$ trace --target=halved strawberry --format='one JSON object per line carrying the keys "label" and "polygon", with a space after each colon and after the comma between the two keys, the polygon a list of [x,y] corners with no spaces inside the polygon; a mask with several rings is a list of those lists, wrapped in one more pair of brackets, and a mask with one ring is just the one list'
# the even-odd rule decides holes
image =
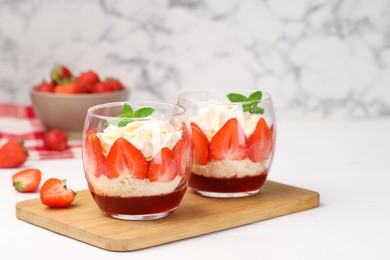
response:
{"label": "halved strawberry", "polygon": [[232,160],[242,160],[247,158],[247,139],[244,131],[239,123],[236,118],[229,119],[213,137],[210,143],[210,158],[216,160],[223,160],[227,159]]}
{"label": "halved strawberry", "polygon": [[49,178],[43,185],[40,191],[40,198],[42,203],[47,206],[51,208],[62,208],[67,206],[72,203],[77,193],[67,188],[66,184],[66,180],[61,180],[54,178]]}
{"label": "halved strawberry", "polygon": [[189,165],[187,153],[186,139],[185,138],[181,138],[176,144],[172,152],[176,163],[178,175],[183,177],[185,174],[186,169],[188,166]]}
{"label": "halved strawberry", "polygon": [[86,169],[88,173],[97,177],[101,175],[106,173],[106,166],[105,157],[103,153],[103,150],[101,145],[100,140],[96,134],[96,130],[90,130],[86,138],[85,143],[85,150],[84,155],[87,162],[85,165]]}
{"label": "halved strawberry", "polygon": [[206,136],[199,126],[195,123],[191,121],[192,137],[192,156],[193,162],[194,164],[205,165],[208,163],[209,153],[209,142]]}
{"label": "halved strawberry", "polygon": [[26,192],[32,192],[36,191],[39,186],[41,179],[41,171],[37,169],[31,168],[30,169],[26,169],[18,172],[13,175],[12,178],[13,186],[15,187],[16,191],[25,193]]}
{"label": "halved strawberry", "polygon": [[172,180],[176,177],[177,173],[177,168],[175,160],[173,158],[173,154],[169,148],[165,147],[164,147],[156,154],[155,154],[150,164],[148,173],[148,177],[149,181],[154,182],[158,181],[163,182],[167,182]]}
{"label": "halved strawberry", "polygon": [[249,159],[254,162],[261,162],[269,158],[271,153],[273,144],[272,137],[272,132],[263,118],[261,118],[258,122],[254,131],[254,132],[250,138],[249,142],[248,155]]}
{"label": "halved strawberry", "polygon": [[144,179],[147,177],[148,165],[146,160],[144,156],[141,151],[124,138],[120,137],[115,141],[110,150],[106,158],[107,169],[106,176],[109,178],[115,178],[122,174],[128,174],[138,179]]}

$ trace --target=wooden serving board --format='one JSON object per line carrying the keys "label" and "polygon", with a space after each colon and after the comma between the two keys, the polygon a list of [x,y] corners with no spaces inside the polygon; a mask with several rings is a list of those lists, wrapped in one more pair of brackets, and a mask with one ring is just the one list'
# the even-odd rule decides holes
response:
{"label": "wooden serving board", "polygon": [[70,207],[62,209],[49,209],[41,203],[39,198],[20,202],[16,204],[16,217],[21,220],[106,250],[115,251],[130,251],[153,246],[235,227],[317,207],[319,203],[319,193],[312,191],[275,182],[268,181],[257,195],[241,198],[219,199],[202,197],[191,192],[187,191],[183,200],[176,211],[163,219],[144,221],[133,221],[119,220],[104,216],[95,204],[88,190],[80,191]]}

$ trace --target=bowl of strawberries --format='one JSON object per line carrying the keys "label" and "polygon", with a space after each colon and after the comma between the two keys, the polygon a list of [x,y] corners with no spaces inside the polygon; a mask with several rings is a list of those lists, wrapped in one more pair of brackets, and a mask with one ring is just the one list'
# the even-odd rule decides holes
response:
{"label": "bowl of strawberries", "polygon": [[49,80],[44,80],[30,90],[30,95],[35,114],[48,130],[57,129],[62,130],[70,138],[80,138],[82,133],[85,118],[88,108],[100,104],[128,100],[130,92],[129,88],[124,86],[122,82],[118,79],[113,77],[105,77],[92,70],[86,70],[76,74],[67,67],[62,65],[58,65],[51,70]]}

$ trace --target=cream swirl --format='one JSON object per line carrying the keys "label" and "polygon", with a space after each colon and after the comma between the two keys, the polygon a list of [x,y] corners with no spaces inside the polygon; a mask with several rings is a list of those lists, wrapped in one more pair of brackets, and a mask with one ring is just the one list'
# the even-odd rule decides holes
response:
{"label": "cream swirl", "polygon": [[242,111],[241,105],[235,104],[228,104],[217,101],[210,101],[207,107],[200,109],[197,115],[190,118],[191,121],[196,123],[203,131],[207,137],[209,141],[211,140],[214,135],[228,120],[232,118],[236,118],[239,122],[248,138],[251,135],[256,127],[256,125],[261,116],[258,114],[251,114],[250,112],[246,112]]}
{"label": "cream swirl", "polygon": [[97,134],[104,148],[105,153],[108,153],[114,142],[120,137],[125,138],[142,152],[147,160],[150,160],[161,148],[166,147],[172,150],[177,142],[182,138],[182,130],[177,131],[171,123],[167,120],[144,120],[142,121],[135,121],[128,124],[127,126],[121,127],[111,124],[106,127],[102,133]]}

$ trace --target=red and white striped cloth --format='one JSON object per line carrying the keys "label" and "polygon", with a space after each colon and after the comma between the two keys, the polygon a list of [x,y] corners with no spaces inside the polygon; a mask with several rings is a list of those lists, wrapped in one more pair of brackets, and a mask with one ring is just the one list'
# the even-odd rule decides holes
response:
{"label": "red and white striped cloth", "polygon": [[81,140],[68,140],[69,147],[63,151],[50,151],[45,149],[43,145],[43,140],[46,130],[45,128],[36,116],[31,106],[23,106],[11,104],[0,104],[0,147],[11,138],[20,138],[24,140],[24,144],[28,151],[30,160],[54,159],[69,158],[74,158],[81,157]]}

